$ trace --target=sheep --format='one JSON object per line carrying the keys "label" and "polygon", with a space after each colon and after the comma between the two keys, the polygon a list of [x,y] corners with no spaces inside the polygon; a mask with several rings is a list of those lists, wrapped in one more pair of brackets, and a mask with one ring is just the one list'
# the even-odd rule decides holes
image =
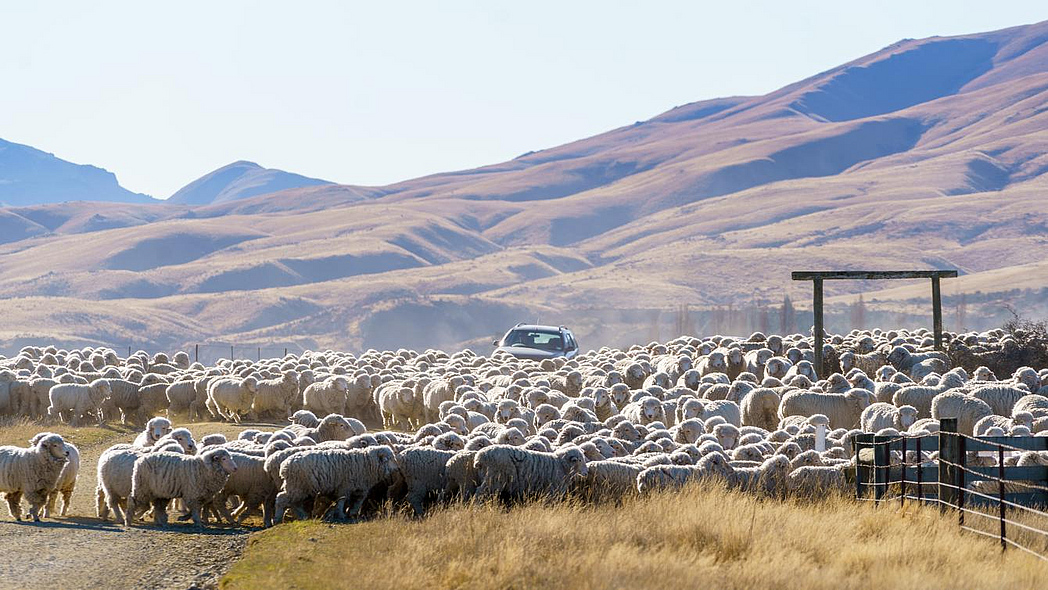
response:
{"label": "sheep", "polygon": [[625,406],[622,410],[622,414],[630,421],[637,424],[647,424],[658,421],[665,422],[666,417],[663,408],[659,399],[651,396],[647,396]]}
{"label": "sheep", "polygon": [[132,445],[143,448],[149,447],[172,431],[172,425],[170,420],[166,418],[154,417],[147,422],[144,430],[137,435]]}
{"label": "sheep", "polygon": [[830,428],[851,428],[859,424],[862,412],[870,403],[869,393],[864,390],[858,389],[853,389],[844,394],[833,394],[805,391],[792,391],[785,394],[782,398],[778,414],[781,420],[788,416],[811,416],[815,414],[825,414],[830,420]]}
{"label": "sheep", "polygon": [[302,402],[299,392],[299,380],[297,372],[288,369],[279,377],[257,381],[255,394],[252,400],[250,416],[256,420],[267,416],[276,416],[283,419],[290,418],[295,411],[301,408]]}
{"label": "sheep", "polygon": [[301,425],[308,429],[311,428],[315,428],[319,425],[320,421],[314,413],[308,410],[299,410],[294,412],[290,419],[290,423]]}
{"label": "sheep", "polygon": [[849,463],[843,463],[832,466],[802,466],[790,472],[786,480],[786,487],[790,494],[803,497],[820,497],[835,493],[845,493],[849,491],[852,484],[848,482]]}
{"label": "sheep", "polygon": [[428,448],[416,448],[403,451],[397,459],[401,481],[390,492],[391,497],[402,494],[413,510],[416,517],[420,517],[425,512],[423,503],[429,494],[441,494],[447,486],[447,464],[456,453]]}
{"label": "sheep", "polygon": [[[279,524],[288,508],[294,508],[299,519],[305,519],[308,515],[300,504],[308,498],[320,496],[336,499],[335,517],[341,521],[347,515],[352,518],[358,515],[368,494],[372,488],[388,480],[399,468],[394,452],[387,446],[375,446],[362,449],[308,449],[287,458],[279,467],[279,474],[283,483],[275,502],[274,523]],[[349,510],[344,510],[348,502]]]}
{"label": "sheep", "polygon": [[1027,428],[1032,428],[1034,420],[1032,414],[1023,411],[1015,413],[1012,419],[997,415],[993,415],[984,417],[975,423],[973,433],[976,436],[988,436],[987,431],[991,428],[998,427],[1007,432],[1018,426],[1024,426]]}
{"label": "sheep", "polygon": [[571,480],[575,476],[585,477],[587,473],[585,455],[576,447],[572,446],[560,448],[552,453],[530,451],[507,445],[495,445],[478,451],[473,463],[481,482],[476,495],[483,499],[504,495],[518,499],[533,495],[538,495],[562,498],[567,494]]}
{"label": "sheep", "polygon": [[244,415],[250,412],[255,394],[257,390],[257,379],[251,376],[240,379],[234,377],[214,379],[208,386],[208,397],[207,404],[209,409],[213,409],[214,413],[224,419],[239,423]]}
{"label": "sheep", "polygon": [[971,397],[959,392],[949,391],[938,395],[932,400],[931,417],[940,421],[944,418],[957,418],[958,432],[969,434],[974,432],[975,425],[980,419],[993,414],[991,407],[981,400]]}
{"label": "sheep", "polygon": [[765,460],[757,467],[742,467],[733,469],[734,473],[732,481],[740,490],[754,492],[770,496],[784,489],[785,481],[788,472],[792,465],[789,459],[781,455],[773,455]]}
{"label": "sheep", "polygon": [[104,424],[103,404],[112,392],[109,383],[103,379],[99,379],[87,385],[72,383],[57,384],[50,388],[49,395],[50,404],[47,410],[47,414],[54,419],[60,417],[74,427],[78,426],[79,421],[89,410],[93,411],[100,426]]}
{"label": "sheep", "polygon": [[[474,465],[474,459],[476,453],[480,448],[463,450],[455,453],[446,463],[445,470],[447,481],[447,486],[445,490],[445,497],[456,498],[460,501],[468,501],[472,498],[480,484]],[[491,446],[490,442],[484,446]]]}
{"label": "sheep", "polygon": [[133,468],[131,492],[127,499],[127,509],[124,514],[124,525],[130,528],[137,506],[152,506],[154,523],[160,526],[167,526],[166,506],[169,500],[177,498],[182,500],[189,512],[195,526],[202,527],[201,509],[203,505],[221,491],[229,476],[237,471],[237,467],[229,451],[223,448],[213,448],[197,456],[190,456],[167,452],[151,453],[136,460]]}
{"label": "sheep", "polygon": [[345,413],[349,383],[345,376],[339,375],[333,375],[323,380],[315,382],[304,389],[302,393],[302,404],[304,409],[314,412],[318,416],[332,414],[337,414],[341,415]]}
{"label": "sheep", "polygon": [[779,395],[771,388],[756,388],[744,396],[740,402],[741,424],[755,426],[769,430],[773,430],[778,422],[777,412],[781,400]]}
{"label": "sheep", "polygon": [[703,455],[695,465],[658,465],[644,469],[637,477],[636,485],[638,491],[642,494],[661,489],[680,487],[691,481],[709,478],[718,478],[731,482],[734,476],[734,470],[731,466],[722,452],[713,452]]}
{"label": "sheep", "polygon": [[[229,454],[237,469],[231,473],[223,486],[210,503],[231,524],[239,524],[252,515],[261,512],[264,526],[269,528],[273,523],[273,513],[275,509],[275,501],[279,487],[264,470],[265,458],[232,451]],[[228,497],[234,495],[240,498],[240,505],[230,514],[226,505]]]}
{"label": "sheep", "polygon": [[931,417],[931,403],[935,396],[951,389],[962,387],[964,383],[963,378],[956,373],[951,372],[944,375],[939,384],[934,386],[920,385],[915,385],[904,387],[895,393],[892,398],[892,403],[897,406],[909,405],[917,408],[919,418],[926,418]]}
{"label": "sheep", "polygon": [[1031,392],[1023,388],[999,384],[986,386],[976,387],[970,391],[969,395],[977,399],[984,401],[993,410],[994,414],[1002,416],[1008,416],[1012,415],[1015,404],[1021,399]]}
{"label": "sheep", "polygon": [[10,516],[16,520],[21,521],[21,511],[20,500],[24,497],[30,506],[29,514],[34,522],[39,522],[41,509],[45,507],[69,458],[69,452],[62,437],[57,434],[47,432],[36,435],[34,444],[27,448],[12,446],[0,446],[0,493],[4,494],[7,501]]}
{"label": "sheep", "polygon": [[905,431],[917,421],[917,409],[911,406],[896,407],[888,403],[878,402],[870,405],[863,410],[860,420],[860,428],[865,432],[876,432],[884,428],[894,428],[900,431]]}
{"label": "sheep", "polygon": [[619,501],[625,496],[636,492],[636,484],[637,478],[644,469],[641,465],[624,463],[617,461],[603,460],[587,461],[587,475],[577,484],[576,489],[583,498],[590,501],[614,500]]}
{"label": "sheep", "polygon": [[184,379],[167,385],[165,391],[165,395],[168,401],[166,413],[167,418],[170,419],[176,414],[184,412],[189,412],[190,407],[196,399],[196,383],[194,379]]}
{"label": "sheep", "polygon": [[[67,516],[72,494],[76,484],[80,466],[80,456],[79,449],[69,442],[65,442],[66,455],[68,460],[62,468],[54,487],[50,491],[44,511],[44,517],[50,517],[55,511],[58,495],[62,496],[61,516]],[[29,442],[31,447],[36,445],[48,433],[38,433]]]}

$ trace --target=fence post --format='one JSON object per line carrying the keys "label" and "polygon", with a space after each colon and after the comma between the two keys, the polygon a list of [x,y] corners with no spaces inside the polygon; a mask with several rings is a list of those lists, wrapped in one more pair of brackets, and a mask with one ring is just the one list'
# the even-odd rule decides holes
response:
{"label": "fence post", "polygon": [[864,498],[868,495],[869,469],[861,457],[863,448],[864,449],[873,447],[869,444],[873,439],[874,435],[869,433],[860,433],[854,438],[853,442],[856,458],[856,497],[859,499]]}
{"label": "fence post", "polygon": [[194,362],[199,362],[199,344],[195,344],[194,353]]}
{"label": "fence post", "polygon": [[1004,480],[1005,476],[1004,469],[1004,451],[1002,445],[998,445],[998,468],[999,508],[1000,530],[1000,536],[1002,551],[1007,550],[1006,533],[1006,524],[1005,520],[1006,506],[1004,502]]}
{"label": "fence post", "polygon": [[815,371],[818,378],[824,378],[823,338],[823,279],[817,278],[813,280],[813,315],[814,347]]}
{"label": "fence post", "polygon": [[888,482],[888,474],[890,451],[888,444],[884,437],[875,435],[873,452],[874,458],[874,479],[875,487],[874,494],[878,504],[885,494]]}
{"label": "fence post", "polygon": [[231,363],[234,359],[234,347],[232,344],[230,347],[231,351],[230,356]]}
{"label": "fence post", "polygon": [[128,358],[131,356],[132,352],[132,348],[129,344],[128,349]]}
{"label": "fence post", "polygon": [[288,353],[288,350],[285,346],[284,351],[284,357],[286,357]]}
{"label": "fence post", "polygon": [[900,479],[900,507],[904,507],[905,503],[906,490],[907,476],[906,471],[908,463],[907,458],[907,436],[901,436],[902,446],[902,455]]}
{"label": "fence post", "polygon": [[967,455],[966,446],[966,438],[959,434],[954,437],[958,439],[958,458],[960,467],[956,471],[957,480],[956,484],[957,488],[957,505],[959,517],[959,525],[964,526],[965,513],[964,509],[966,501],[966,459]]}
{"label": "fence post", "polygon": [[956,504],[956,490],[950,487],[956,480],[956,465],[960,464],[958,457],[959,451],[957,432],[957,418],[944,418],[940,420],[939,445],[938,495],[941,511],[945,512],[947,506]]}
{"label": "fence post", "polygon": [[921,449],[923,436],[919,436],[916,440],[916,447],[917,463],[916,467],[917,489],[917,500],[919,506],[923,501],[923,496],[922,492],[923,484],[923,458]]}
{"label": "fence post", "polygon": [[261,359],[261,347],[258,347],[257,352],[257,360],[260,361]]}

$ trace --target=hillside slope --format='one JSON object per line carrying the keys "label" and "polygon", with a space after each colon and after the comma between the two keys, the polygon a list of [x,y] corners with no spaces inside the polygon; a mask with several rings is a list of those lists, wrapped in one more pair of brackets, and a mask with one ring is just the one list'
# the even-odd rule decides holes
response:
{"label": "hillside slope", "polygon": [[131,192],[121,187],[112,173],[94,166],[74,164],[32,147],[0,139],[0,205],[9,206],[35,205],[68,201],[98,201],[128,203],[148,203],[157,201],[145,195]]}
{"label": "hillside slope", "polygon": [[[165,347],[206,340],[325,348],[477,346],[519,320],[571,323],[586,346],[646,341],[682,328],[739,333],[773,322],[784,295],[805,302],[811,285],[789,281],[789,271],[802,268],[959,268],[963,276],[944,283],[949,328],[998,325],[1010,307],[1029,315],[1048,314],[1048,275],[1042,267],[1048,251],[1048,23],[1041,23],[982,34],[905,41],[763,96],[715,99],[681,106],[643,122],[483,168],[433,175],[382,187],[310,185],[251,197],[213,177],[196,185],[208,206],[140,206],[119,210],[78,205],[0,210],[0,224],[12,236],[0,244],[0,296],[7,298],[0,343],[5,349],[33,339]],[[926,324],[926,284],[829,284],[828,294],[838,307],[829,327],[847,330],[855,324],[846,307],[863,291],[874,322]],[[690,318],[675,312],[681,304],[691,306]],[[807,329],[796,317],[788,329]]]}
{"label": "hillside slope", "polygon": [[331,184],[327,181],[307,177],[275,169],[264,168],[255,163],[246,161],[237,161],[213,171],[190,183],[175,193],[166,201],[171,204],[186,205],[201,205],[225,203],[289,189],[320,185]]}

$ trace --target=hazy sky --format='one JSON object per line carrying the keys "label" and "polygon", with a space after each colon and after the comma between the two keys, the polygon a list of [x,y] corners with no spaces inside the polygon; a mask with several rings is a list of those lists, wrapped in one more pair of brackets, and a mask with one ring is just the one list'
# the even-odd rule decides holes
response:
{"label": "hazy sky", "polygon": [[78,163],[90,163],[113,171],[125,188],[163,198],[209,170],[239,159],[344,183],[378,185],[431,173],[492,163],[641,120],[687,102],[733,94],[762,94],[906,38],[979,32],[1048,19],[1048,2],[907,1],[627,2],[531,1],[500,9],[495,2],[244,2],[224,0],[168,2],[78,2],[7,2],[0,12],[0,138],[31,145]]}

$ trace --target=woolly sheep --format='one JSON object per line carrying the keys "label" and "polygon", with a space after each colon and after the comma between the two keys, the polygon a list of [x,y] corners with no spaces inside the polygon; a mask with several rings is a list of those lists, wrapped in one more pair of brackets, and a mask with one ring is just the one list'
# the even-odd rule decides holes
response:
{"label": "woolly sheep", "polygon": [[818,413],[826,415],[830,420],[830,428],[850,428],[858,425],[862,412],[870,403],[869,394],[865,390],[853,389],[844,394],[834,394],[805,391],[792,391],[784,395],[780,404],[779,413],[780,419],[789,416],[810,416]]}
{"label": "woolly sheep", "polygon": [[507,445],[494,445],[478,452],[474,460],[474,465],[481,483],[477,491],[477,496],[483,499],[504,495],[519,499],[534,495],[545,495],[562,498],[568,491],[573,476],[585,477],[587,473],[585,456],[577,447],[571,446],[558,449],[552,453],[530,451]]}
{"label": "woolly sheep", "polygon": [[863,410],[860,421],[860,427],[865,432],[876,432],[884,428],[894,428],[900,431],[905,431],[917,421],[917,410],[912,406],[896,407],[888,403],[878,402],[872,404]]}
{"label": "woolly sheep", "polygon": [[147,422],[143,431],[138,434],[133,443],[135,446],[144,448],[149,447],[172,431],[172,424],[169,419],[160,417],[154,417]]}
{"label": "woolly sheep", "polygon": [[71,383],[57,384],[51,387],[49,393],[50,404],[46,413],[53,418],[60,417],[74,427],[78,426],[79,420],[86,415],[88,411],[94,411],[99,426],[105,423],[102,407],[111,392],[109,383],[103,379],[99,379],[87,385]]}
{"label": "woolly sheep", "polygon": [[299,519],[305,519],[308,515],[300,504],[308,498],[323,496],[336,499],[335,517],[341,521],[347,515],[352,518],[358,515],[371,488],[389,479],[399,469],[394,452],[387,446],[377,446],[363,449],[308,449],[291,456],[279,466],[279,474],[283,484],[275,502],[274,523],[281,523],[287,508],[294,508]]}
{"label": "woolly sheep", "polygon": [[40,520],[40,510],[45,507],[68,460],[69,452],[64,441],[60,435],[52,433],[42,433],[34,437],[35,444],[27,448],[11,446],[0,446],[0,493],[4,494],[7,501],[10,516],[21,522],[21,511],[20,500],[24,497],[30,506],[29,514],[35,523]]}
{"label": "woolly sheep", "polygon": [[949,391],[938,395],[933,399],[931,408],[932,418],[940,421],[944,418],[958,418],[958,432],[969,434],[974,432],[975,425],[980,419],[993,414],[992,408],[983,401],[966,395],[959,392]]}
{"label": "woolly sheep", "polygon": [[172,453],[151,453],[136,460],[133,471],[131,492],[127,499],[127,509],[124,514],[124,526],[131,526],[137,506],[152,506],[155,524],[162,526],[167,524],[167,501],[176,498],[181,499],[197,527],[203,526],[201,515],[202,506],[220,492],[231,473],[236,473],[237,467],[229,451],[223,448],[213,448],[196,457]]}

